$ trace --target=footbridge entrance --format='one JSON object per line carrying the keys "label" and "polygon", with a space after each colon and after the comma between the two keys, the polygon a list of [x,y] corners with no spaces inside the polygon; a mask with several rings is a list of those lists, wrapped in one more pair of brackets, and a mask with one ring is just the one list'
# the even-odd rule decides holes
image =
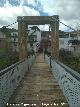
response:
{"label": "footbridge entrance", "polygon": [[[59,39],[58,35],[59,27],[59,16],[55,15],[53,16],[19,16],[17,20],[18,22],[19,50],[19,57],[20,61],[0,71],[0,107],[47,107],[80,107],[80,74],[70,68],[62,63],[58,60],[59,54]],[[34,55],[30,55],[30,57],[27,57],[27,40],[28,34],[27,29],[28,31],[28,25],[35,25],[33,24],[39,25],[50,24],[51,30],[51,56],[40,54],[38,56]]]}
{"label": "footbridge entrance", "polygon": [[27,31],[28,29],[28,25],[39,25],[50,24],[51,30],[51,56],[57,59],[59,56],[59,36],[58,38],[59,34],[59,16],[57,15],[53,15],[55,16],[26,16],[18,17],[17,22],[18,20],[18,27],[19,41],[19,58],[22,59],[26,57],[27,55],[27,39],[28,35]]}

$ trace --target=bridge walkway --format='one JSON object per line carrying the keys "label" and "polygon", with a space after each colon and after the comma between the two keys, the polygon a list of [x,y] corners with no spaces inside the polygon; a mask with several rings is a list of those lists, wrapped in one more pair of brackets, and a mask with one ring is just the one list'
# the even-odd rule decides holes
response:
{"label": "bridge walkway", "polygon": [[59,86],[52,73],[47,64],[45,64],[44,59],[42,55],[43,54],[41,54],[37,56],[35,64],[33,65],[29,73],[27,73],[23,79],[20,83],[20,84],[17,88],[14,94],[15,95],[12,95],[6,107],[26,107],[24,106],[29,107],[47,107],[45,106],[52,107],[69,107],[69,106],[60,88],[59,87]]}

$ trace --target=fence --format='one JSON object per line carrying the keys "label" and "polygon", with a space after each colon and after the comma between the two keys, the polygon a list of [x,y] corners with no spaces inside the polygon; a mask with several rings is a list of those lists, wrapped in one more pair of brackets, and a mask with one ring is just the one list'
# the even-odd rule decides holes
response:
{"label": "fence", "polygon": [[46,54],[45,59],[45,60],[49,66],[49,67],[53,67],[51,68],[54,76],[58,82],[61,89],[62,90],[65,97],[68,102],[69,106],[72,107],[80,107],[80,74],[70,68],[58,61],[53,59],[52,61],[52,58],[50,63],[50,59]]}
{"label": "fence", "polygon": [[12,95],[16,88],[19,84],[20,80],[21,81],[27,71],[28,72],[30,70],[31,66],[34,62],[35,58],[35,56],[32,56],[26,60],[24,60],[12,65],[5,69],[0,72],[0,107],[4,107],[7,102],[9,99],[11,95]]}

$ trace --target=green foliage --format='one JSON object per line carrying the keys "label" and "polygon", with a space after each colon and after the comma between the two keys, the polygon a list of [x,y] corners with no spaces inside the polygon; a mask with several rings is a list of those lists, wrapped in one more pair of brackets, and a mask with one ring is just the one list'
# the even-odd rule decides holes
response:
{"label": "green foliage", "polygon": [[6,37],[10,37],[11,35],[11,29],[7,28],[4,26],[3,26],[1,30],[6,36]]}
{"label": "green foliage", "polygon": [[17,62],[18,62],[19,59],[17,54],[11,53],[9,53],[4,56],[2,57],[1,55],[0,62],[0,70],[1,70]]}
{"label": "green foliage", "polygon": [[80,73],[80,57],[77,57],[73,55],[70,51],[60,50],[59,57],[60,61],[62,62],[71,68]]}

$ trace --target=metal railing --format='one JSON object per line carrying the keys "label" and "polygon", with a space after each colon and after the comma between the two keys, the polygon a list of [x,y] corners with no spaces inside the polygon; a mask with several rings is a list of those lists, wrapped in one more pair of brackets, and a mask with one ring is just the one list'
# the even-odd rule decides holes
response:
{"label": "metal railing", "polygon": [[56,60],[52,59],[51,58],[51,63],[50,60],[50,56],[49,58],[46,54],[45,59],[45,61],[49,66],[52,70],[53,74],[59,85],[61,89],[62,90],[65,97],[70,107],[80,107],[80,74],[73,70],[67,66]]}
{"label": "metal railing", "polygon": [[18,86],[20,81],[21,81],[27,71],[28,72],[30,70],[31,66],[34,62],[35,60],[35,56],[31,56],[31,57],[25,60],[24,60],[12,65],[1,71],[0,72],[0,107],[4,107],[11,96],[15,90],[17,86]]}

